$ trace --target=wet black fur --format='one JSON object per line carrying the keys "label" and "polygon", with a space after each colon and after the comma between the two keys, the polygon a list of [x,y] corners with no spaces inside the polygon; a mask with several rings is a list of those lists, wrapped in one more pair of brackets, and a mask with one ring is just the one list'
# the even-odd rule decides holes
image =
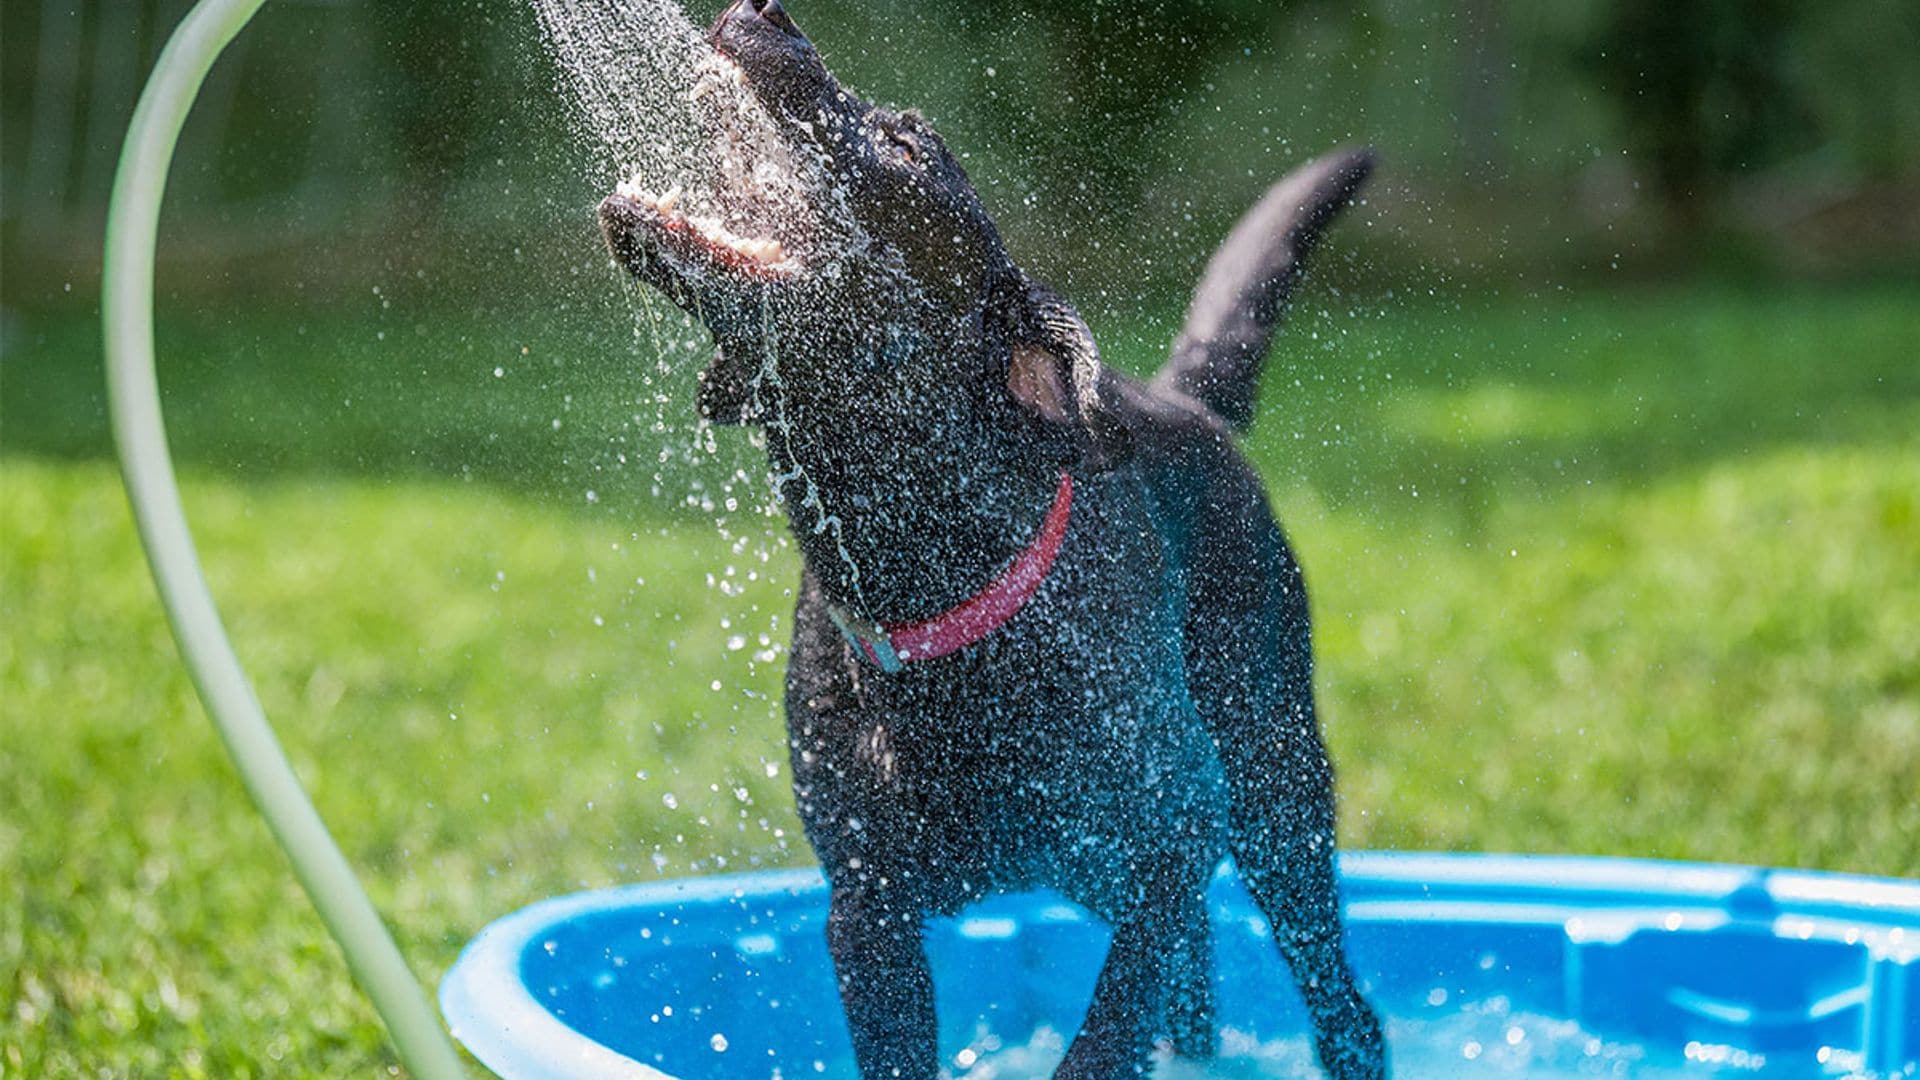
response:
{"label": "wet black fur", "polygon": [[[1134,1075],[1158,1035],[1196,1056],[1214,1049],[1209,931],[1199,899],[1216,864],[1229,852],[1267,917],[1313,1015],[1322,1063],[1339,1078],[1385,1075],[1382,1033],[1345,960],[1335,887],[1333,778],[1314,715],[1308,605],[1300,570],[1232,433],[1249,422],[1260,365],[1307,251],[1370,171],[1365,150],[1329,155],[1278,183],[1214,255],[1167,369],[1149,384],[1100,369],[1092,337],[1068,303],[1015,267],[963,172],[923,120],[875,108],[842,91],[776,0],[739,0],[715,23],[713,42],[738,62],[770,112],[799,121],[828,156],[889,268],[845,267],[828,291],[806,274],[774,283],[715,272],[617,195],[601,207],[610,248],[628,268],[707,321],[721,350],[703,382],[701,409],[716,421],[760,424],[806,567],[795,618],[786,702],[796,797],[808,837],[831,884],[830,946],[863,1074],[932,1078],[940,1069],[922,922],[996,891],[1049,886],[1090,907],[1116,928],[1085,1024],[1070,1046],[1060,1076]],[[962,652],[885,674],[858,658],[827,616],[830,601],[890,623],[942,612],[986,586],[1034,537],[1063,468],[1076,480],[1070,528],[1053,569],[1031,602],[1001,630]],[[1013,392],[1009,370],[1038,356],[1051,400]],[[770,358],[781,379],[777,394],[753,376]],[[905,304],[902,279],[924,296]]]}

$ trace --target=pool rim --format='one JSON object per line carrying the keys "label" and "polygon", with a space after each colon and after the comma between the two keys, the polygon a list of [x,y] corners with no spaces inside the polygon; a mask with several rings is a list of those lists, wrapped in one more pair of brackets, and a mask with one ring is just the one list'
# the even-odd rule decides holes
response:
{"label": "pool rim", "polygon": [[[1920,928],[1920,880],[1742,865],[1599,856],[1362,851],[1338,856],[1344,907],[1355,920],[1374,905],[1459,900],[1498,905],[1720,908],[1733,913],[1753,904],[1769,918],[1843,919],[1889,925],[1901,952],[1920,955],[1920,931],[1905,941],[1903,927]],[[515,1078],[637,1077],[643,1080],[675,1080],[668,1074],[612,1050],[562,1021],[529,991],[520,976],[524,950],[556,924],[617,910],[780,897],[791,901],[827,891],[817,867],[662,880],[584,891],[540,900],[488,924],[466,945],[439,985],[439,1005],[454,1038],[495,1075]],[[1355,885],[1370,893],[1364,900],[1354,899]]]}

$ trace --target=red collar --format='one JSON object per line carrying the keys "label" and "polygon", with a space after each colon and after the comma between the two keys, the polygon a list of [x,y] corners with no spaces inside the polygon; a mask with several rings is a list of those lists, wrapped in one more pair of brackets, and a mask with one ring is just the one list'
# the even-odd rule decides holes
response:
{"label": "red collar", "polygon": [[1063,470],[1051,508],[1034,540],[989,587],[944,613],[914,623],[878,623],[861,618],[833,603],[828,604],[829,615],[856,650],[885,672],[898,672],[904,663],[943,657],[977,642],[999,629],[1024,607],[1046,577],[1063,542],[1069,521],[1073,492],[1072,476]]}

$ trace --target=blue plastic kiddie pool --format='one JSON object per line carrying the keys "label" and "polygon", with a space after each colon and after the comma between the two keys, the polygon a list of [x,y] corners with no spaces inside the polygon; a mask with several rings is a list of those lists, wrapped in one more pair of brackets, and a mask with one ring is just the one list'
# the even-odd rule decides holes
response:
{"label": "blue plastic kiddie pool", "polygon": [[[1721,866],[1604,859],[1356,853],[1341,862],[1352,960],[1386,1019],[1395,1072],[1399,1076],[1920,1076],[1920,882]],[[490,925],[471,943],[440,986],[440,1002],[457,1039],[500,1077],[851,1077],[855,1071],[824,941],[826,888],[812,870],[663,882],[573,895],[539,903]],[[1079,1025],[1109,934],[1100,922],[1048,893],[996,898],[928,927],[945,1066],[954,1077],[1044,1076]],[[1211,1064],[1161,1060],[1159,1076],[1316,1076],[1302,1008],[1262,920],[1228,871],[1211,888],[1222,1056]]]}

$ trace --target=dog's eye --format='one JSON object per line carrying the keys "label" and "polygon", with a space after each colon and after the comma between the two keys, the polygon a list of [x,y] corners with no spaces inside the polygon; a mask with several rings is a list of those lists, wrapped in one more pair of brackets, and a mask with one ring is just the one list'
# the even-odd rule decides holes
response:
{"label": "dog's eye", "polygon": [[908,162],[916,165],[920,164],[920,153],[918,145],[911,135],[887,128],[884,133],[889,142],[897,148]]}

